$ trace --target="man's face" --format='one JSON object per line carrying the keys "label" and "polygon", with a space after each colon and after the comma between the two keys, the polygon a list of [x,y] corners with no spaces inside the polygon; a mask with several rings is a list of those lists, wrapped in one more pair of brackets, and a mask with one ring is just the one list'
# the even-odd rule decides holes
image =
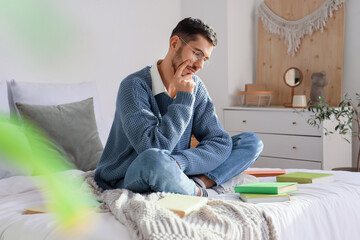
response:
{"label": "man's face", "polygon": [[[177,50],[172,60],[172,66],[175,73],[179,67],[185,60],[190,60],[190,62],[181,75],[194,74],[198,71],[203,68],[204,61],[208,61],[211,55],[213,48],[213,46],[207,39],[200,35],[199,34],[197,40],[195,41],[186,42],[180,38],[179,38],[181,45]],[[199,57],[201,54],[203,58],[199,59]]]}

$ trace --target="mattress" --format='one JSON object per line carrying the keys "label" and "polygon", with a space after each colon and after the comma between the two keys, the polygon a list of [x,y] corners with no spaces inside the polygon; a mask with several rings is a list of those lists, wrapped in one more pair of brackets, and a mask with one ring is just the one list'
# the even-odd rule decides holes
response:
{"label": "mattress", "polygon": [[[272,218],[281,239],[308,239],[360,239],[360,229],[357,225],[360,221],[360,173],[356,173],[337,171],[330,171],[310,170],[313,172],[334,173],[335,181],[331,183],[303,184],[298,185],[299,191],[292,193],[292,200],[287,202],[265,203],[259,203],[255,205],[267,212]],[[111,213],[97,213],[98,217],[92,225],[86,226],[86,230],[73,236],[64,235],[50,213],[26,215],[22,214],[25,207],[41,204],[44,200],[36,184],[40,177],[17,176],[0,180],[0,240],[19,239],[98,239],[131,239],[128,231],[125,226],[115,219]],[[236,194],[224,194],[216,197],[222,199],[240,201]],[[275,181],[275,177],[259,178],[260,181]],[[76,170],[71,170],[65,174],[80,174],[83,172]],[[287,172],[302,171],[310,171],[302,169],[287,169]],[[248,170],[259,170],[259,168],[252,168]]]}

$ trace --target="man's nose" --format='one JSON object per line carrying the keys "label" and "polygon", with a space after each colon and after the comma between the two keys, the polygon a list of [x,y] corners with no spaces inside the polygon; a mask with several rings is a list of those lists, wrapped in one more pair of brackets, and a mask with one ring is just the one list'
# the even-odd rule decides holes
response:
{"label": "man's nose", "polygon": [[202,59],[198,59],[195,63],[194,65],[196,66],[197,70],[203,69],[204,64],[204,60]]}

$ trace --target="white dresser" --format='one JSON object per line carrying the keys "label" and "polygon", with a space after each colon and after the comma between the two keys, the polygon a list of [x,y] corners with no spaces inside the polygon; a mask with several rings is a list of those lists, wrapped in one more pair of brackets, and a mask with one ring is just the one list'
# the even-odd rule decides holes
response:
{"label": "white dresser", "polygon": [[[307,121],[311,113],[306,110],[304,112],[291,108],[278,107],[232,107],[224,108],[224,128],[232,135],[248,131],[255,132],[264,143],[264,148],[263,152],[259,158],[251,167],[290,168],[319,169],[330,170],[337,167],[351,167],[352,163],[352,157],[351,144],[344,139],[344,136],[336,133],[325,135],[324,127],[332,131],[336,124],[331,121],[326,121],[319,129],[308,124]],[[346,138],[351,141],[351,137]]]}

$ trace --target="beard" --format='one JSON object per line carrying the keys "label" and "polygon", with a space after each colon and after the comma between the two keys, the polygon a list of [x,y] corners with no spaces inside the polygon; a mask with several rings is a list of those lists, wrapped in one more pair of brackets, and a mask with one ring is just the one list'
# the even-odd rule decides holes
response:
{"label": "beard", "polygon": [[[174,58],[172,60],[172,67],[174,71],[174,73],[176,72],[178,68],[185,60],[181,57],[181,52],[182,54],[183,47],[180,47],[176,52]],[[188,66],[195,70],[195,73],[198,69],[197,67],[193,65],[194,66]]]}
{"label": "beard", "polygon": [[172,60],[172,66],[174,70],[174,74],[176,72],[178,68],[184,60],[182,59],[181,54],[183,47],[180,47],[176,52],[174,58]]}

